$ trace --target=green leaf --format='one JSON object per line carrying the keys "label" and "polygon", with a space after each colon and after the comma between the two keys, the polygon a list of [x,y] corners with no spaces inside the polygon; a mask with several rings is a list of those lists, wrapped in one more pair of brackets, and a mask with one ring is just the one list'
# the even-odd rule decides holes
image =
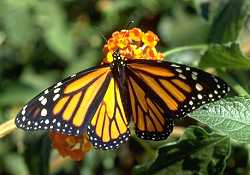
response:
{"label": "green leaf", "polygon": [[79,57],[79,59],[73,62],[72,60],[71,64],[68,67],[65,72],[65,75],[69,76],[70,75],[75,74],[73,73],[79,72],[90,67],[96,66],[99,60],[97,59],[100,58],[99,51],[90,48],[89,47],[88,52],[86,52]]}
{"label": "green leaf", "polygon": [[37,94],[38,93],[46,88],[47,88],[57,82],[55,81],[58,80],[59,75],[58,72],[52,70],[42,74],[37,74],[33,69],[26,67],[23,71],[21,78],[21,81],[26,84],[28,84],[36,90],[37,90]]}
{"label": "green leaf", "polygon": [[198,16],[190,15],[182,11],[180,7],[177,7],[174,11],[174,17],[168,16],[164,16],[160,18],[159,27],[159,36],[161,36],[161,40],[166,43],[172,47],[187,45],[204,43],[206,40],[208,34],[209,28],[209,24]]}
{"label": "green leaf", "polygon": [[191,117],[207,125],[216,130],[220,131],[220,132],[229,136],[233,139],[240,142],[250,143],[250,97],[234,97],[232,98],[228,98],[217,101],[216,102],[207,104],[194,111],[191,115]]}
{"label": "green leaf", "polygon": [[19,47],[23,46],[22,47],[32,43],[36,37],[36,32],[35,25],[32,19],[32,15],[30,13],[29,5],[26,1],[28,0],[24,0],[24,1],[17,2],[13,1],[1,1],[0,4],[0,24],[2,23],[5,29],[6,34],[7,32],[8,41],[15,46]]}
{"label": "green leaf", "polygon": [[228,0],[228,1],[221,9],[213,21],[210,31],[209,37],[209,41],[213,43],[226,43],[231,41],[235,41],[237,38],[240,30],[243,25],[244,21],[245,16],[246,17],[247,13],[245,0]]}
{"label": "green leaf", "polygon": [[12,153],[8,153],[10,154],[5,154],[7,155],[2,157],[4,162],[4,166],[8,171],[10,173],[13,175],[22,175],[27,174],[27,168],[25,164],[25,162],[23,158],[20,154]]}
{"label": "green leaf", "polygon": [[168,144],[159,149],[158,156],[154,162],[148,165],[137,166],[134,170],[136,175],[141,175],[154,174],[156,173],[172,175],[180,174],[184,175],[199,174],[208,175],[212,174],[215,175],[219,175],[223,173],[230,151],[230,142],[228,137],[219,135],[214,133],[208,133],[203,129],[199,127],[188,127],[183,135],[178,142]]}
{"label": "green leaf", "polygon": [[225,68],[236,69],[250,69],[250,59],[243,55],[238,44],[234,43],[230,44],[232,45],[218,45],[220,44],[211,45],[208,49],[203,55],[200,62],[200,66],[203,67]]}
{"label": "green leaf", "polygon": [[72,33],[70,33],[70,30],[66,22],[66,17],[62,8],[59,3],[56,3],[56,1],[41,1],[35,5],[36,14],[38,24],[41,26],[44,31],[44,36],[47,43],[51,50],[52,50],[66,61],[68,61],[72,59],[76,56],[76,48]]}
{"label": "green leaf", "polygon": [[17,81],[8,85],[8,89],[7,87],[3,92],[0,93],[1,98],[0,99],[0,106],[12,105],[23,104],[25,103],[38,93],[40,91],[35,90],[32,86],[28,85],[28,84]]}
{"label": "green leaf", "polygon": [[205,20],[209,20],[210,19],[212,15],[211,10],[212,12],[212,6],[215,6],[213,5],[219,3],[216,1],[211,1],[195,0],[190,0],[187,2],[190,2],[194,8],[195,8],[199,15],[205,19]]}

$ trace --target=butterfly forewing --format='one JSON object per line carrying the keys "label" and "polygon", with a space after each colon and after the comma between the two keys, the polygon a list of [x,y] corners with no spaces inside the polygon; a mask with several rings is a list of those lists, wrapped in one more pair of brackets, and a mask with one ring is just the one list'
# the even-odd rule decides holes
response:
{"label": "butterfly forewing", "polygon": [[170,62],[162,61],[137,60],[127,61],[127,72],[128,76],[134,78],[137,83],[151,100],[158,104],[167,114],[166,118],[179,118],[183,117],[188,113],[197,108],[203,104],[217,100],[221,98],[227,94],[230,89],[224,81],[215,76],[198,69],[179,64],[174,64]]}
{"label": "butterfly forewing", "polygon": [[69,135],[79,135],[86,129],[89,122],[94,114],[106,91],[110,82],[111,70],[108,65],[104,65],[99,67],[86,70],[70,77],[52,86],[44,91],[33,99],[26,105],[22,109],[18,114],[15,121],[17,126],[18,127],[28,131],[43,130],[48,130],[60,132]]}

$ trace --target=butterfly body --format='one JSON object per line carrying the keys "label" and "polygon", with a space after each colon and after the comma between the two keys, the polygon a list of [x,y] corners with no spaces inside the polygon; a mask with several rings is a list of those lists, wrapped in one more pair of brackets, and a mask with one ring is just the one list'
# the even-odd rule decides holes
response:
{"label": "butterfly body", "polygon": [[174,119],[183,117],[193,110],[206,103],[220,99],[228,93],[229,88],[224,81],[212,75],[198,69],[179,64],[164,61],[138,60],[127,60],[123,58],[117,49],[113,54],[113,61],[78,73],[52,86],[37,96],[26,105],[18,114],[16,118],[16,126],[28,131],[45,130],[76,136],[87,132],[89,139],[94,146],[99,149],[112,149],[116,148],[122,143],[127,141],[130,135],[129,126],[129,121],[133,122],[136,134],[139,138],[149,140],[162,140],[167,138],[172,131]]}
{"label": "butterfly body", "polygon": [[126,66],[126,62],[125,62],[123,57],[119,54],[119,50],[118,50],[114,52],[113,57],[114,58],[113,62],[110,63],[110,65],[112,73],[120,87],[122,93],[123,91],[123,94],[126,90],[127,89],[123,89],[127,86],[125,85],[126,75],[125,70]]}

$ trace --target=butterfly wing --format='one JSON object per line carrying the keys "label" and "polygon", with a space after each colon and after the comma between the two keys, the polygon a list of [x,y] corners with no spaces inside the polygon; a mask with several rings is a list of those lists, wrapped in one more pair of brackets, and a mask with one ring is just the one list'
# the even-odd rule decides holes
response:
{"label": "butterfly wing", "polygon": [[171,133],[174,119],[183,117],[188,113],[205,103],[217,100],[227,94],[230,89],[224,81],[215,76],[198,69],[179,64],[175,64],[164,61],[153,62],[148,60],[132,60],[127,62],[127,67],[126,71],[129,96],[129,100],[131,105],[131,114],[134,121],[137,135],[142,139],[159,140],[164,139]]}
{"label": "butterfly wing", "polygon": [[94,68],[81,72],[66,79],[56,84],[44,91],[29,102],[18,114],[15,121],[17,126],[27,131],[46,130],[54,131],[69,135],[79,135],[87,129],[87,132],[90,140],[95,147],[99,149],[115,149],[122,143],[128,140],[130,133],[128,127],[128,123],[123,106],[119,89],[117,84],[114,79],[109,66],[102,66]]}
{"label": "butterfly wing", "polygon": [[22,109],[17,115],[15,120],[16,126],[23,129],[27,131],[43,130],[47,130],[59,132],[69,135],[78,135],[82,133],[86,129],[88,124],[98,107],[101,102],[110,83],[111,79],[111,70],[109,65],[104,65],[97,67],[86,70],[67,78],[64,80],[52,86],[41,93],[25,105]]}
{"label": "butterfly wing", "polygon": [[[157,98],[153,92],[147,87],[143,85],[141,80],[131,74],[128,74],[127,84],[128,88],[128,94],[130,101],[131,107],[130,111],[135,125],[135,131],[137,136],[143,139],[150,140],[162,140],[167,138],[173,129],[173,120],[172,116],[167,114],[163,107],[157,103]],[[152,92],[152,96],[148,95]]]}
{"label": "butterfly wing", "polygon": [[121,144],[127,141],[130,134],[128,127],[128,121],[125,114],[126,112],[123,106],[123,101],[119,90],[118,85],[114,78],[112,78],[105,94],[102,101],[98,107],[98,108],[88,127],[88,130],[87,130],[90,140],[95,147],[99,149],[115,149]]}

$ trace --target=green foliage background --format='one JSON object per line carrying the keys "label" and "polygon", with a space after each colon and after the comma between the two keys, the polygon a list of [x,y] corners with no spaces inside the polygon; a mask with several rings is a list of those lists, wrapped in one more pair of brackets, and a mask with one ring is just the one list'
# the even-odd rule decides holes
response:
{"label": "green foliage background", "polygon": [[209,175],[213,174],[240,175],[250,175],[249,155],[250,151],[250,100],[248,96],[250,91],[250,34],[249,0],[244,0],[133,0],[0,0],[0,124],[14,117],[22,105],[45,88],[69,75],[100,63],[102,59],[102,48],[105,43],[100,34],[109,38],[112,33],[117,30],[125,29],[130,20],[135,20],[131,27],[139,27],[145,31],[150,30],[158,34],[160,41],[159,49],[166,54],[166,60],[177,62],[211,70],[225,80],[233,87],[234,97],[224,99],[218,102],[206,105],[196,111],[190,116],[196,120],[189,118],[177,122],[177,125],[186,127],[185,132],[180,138],[172,137],[165,141],[159,142],[146,142],[133,137],[118,150],[105,152],[93,150],[87,154],[84,160],[78,163],[65,159],[60,159],[58,153],[50,147],[50,142],[46,134],[25,134],[19,130],[0,140],[0,175],[59,174],[99,175],[126,174],[158,174]]}

